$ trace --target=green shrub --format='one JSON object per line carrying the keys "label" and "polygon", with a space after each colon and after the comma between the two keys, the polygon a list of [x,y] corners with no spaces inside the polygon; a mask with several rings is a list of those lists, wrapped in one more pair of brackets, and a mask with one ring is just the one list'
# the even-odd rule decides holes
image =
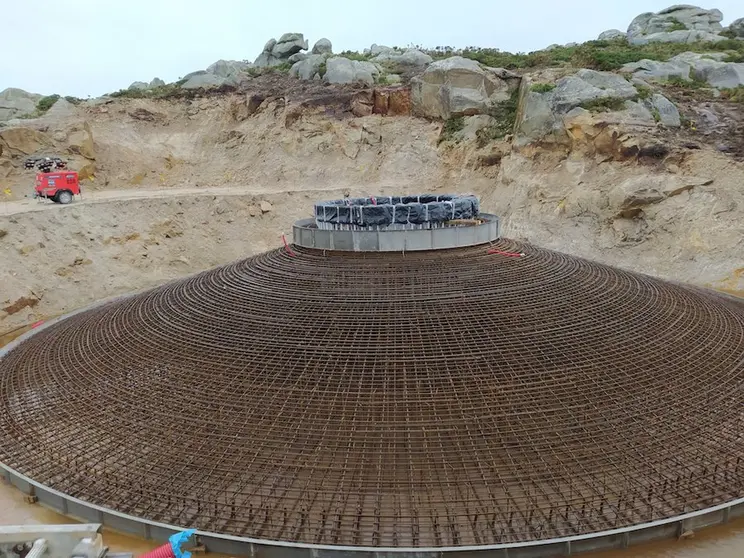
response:
{"label": "green shrub", "polygon": [[638,92],[638,99],[647,99],[652,97],[654,91],[650,87],[642,85],[634,86]]}
{"label": "green shrub", "polygon": [[177,97],[187,95],[180,86],[187,81],[182,79],[174,83],[147,89],[139,89],[135,88],[129,89],[124,89],[111,93],[109,97],[136,99],[147,98],[160,99],[172,97]]}
{"label": "green shrub", "polygon": [[36,110],[39,116],[46,113],[56,102],[60,97],[60,95],[55,94],[43,97],[37,102],[36,106]]}
{"label": "green shrub", "polygon": [[534,83],[530,88],[531,92],[542,93],[546,93],[552,91],[556,86],[555,84],[541,83]]}
{"label": "green shrub", "polygon": [[625,107],[625,100],[617,97],[605,97],[586,101],[579,106],[592,112],[607,112],[623,110]]}
{"label": "green shrub", "polygon": [[65,100],[70,103],[74,105],[79,105],[82,101],[82,99],[72,96],[64,96]]}
{"label": "green shrub", "polygon": [[343,51],[339,56],[352,60],[363,61],[368,61],[372,58],[372,54],[365,54],[353,51]]}
{"label": "green shrub", "polygon": [[652,108],[651,112],[654,119],[657,123],[661,121],[661,116],[659,110],[655,107],[653,108]]}
{"label": "green shrub", "polygon": [[678,31],[682,31],[687,30],[687,27],[681,22],[678,19],[674,18],[670,18],[668,19],[672,24],[672,25],[668,30],[667,28],[667,32]]}
{"label": "green shrub", "polygon": [[497,121],[492,125],[481,131],[478,137],[480,144],[489,140],[500,139],[513,132],[515,126],[519,100],[519,89],[515,89],[507,100],[495,103],[489,110],[488,114]]}
{"label": "green shrub", "polygon": [[445,122],[439,137],[438,143],[440,143],[453,140],[455,134],[463,129],[465,124],[464,117],[460,116],[461,117],[451,117],[447,120]]}
{"label": "green shrub", "polygon": [[698,79],[693,76],[693,78],[689,80],[686,80],[678,76],[671,76],[666,80],[666,84],[671,86],[676,87],[691,89],[698,89],[708,87],[708,85],[706,81]]}
{"label": "green shrub", "polygon": [[327,71],[327,65],[325,61],[320,64],[318,68],[318,73],[322,79],[324,77]]}

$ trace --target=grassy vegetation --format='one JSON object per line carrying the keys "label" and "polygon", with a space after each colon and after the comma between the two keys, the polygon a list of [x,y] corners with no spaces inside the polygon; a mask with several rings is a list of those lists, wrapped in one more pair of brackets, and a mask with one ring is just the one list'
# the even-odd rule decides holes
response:
{"label": "grassy vegetation", "polygon": [[279,73],[288,74],[291,69],[292,64],[288,62],[284,62],[278,65],[269,67],[252,67],[247,70],[246,73],[251,76],[254,77],[275,73]]}
{"label": "grassy vegetation", "polygon": [[679,31],[683,31],[687,30],[687,27],[681,22],[678,19],[674,18],[669,18],[669,20],[672,24],[672,26],[671,27],[667,29],[667,32]]}
{"label": "grassy vegetation", "polygon": [[586,101],[580,105],[580,107],[591,112],[604,112],[619,111],[624,109],[626,100],[618,97],[605,97]]}
{"label": "grassy vegetation", "polygon": [[661,120],[661,116],[659,111],[657,107],[653,107],[651,111],[653,117],[655,121],[655,122],[659,123]]}
{"label": "grassy vegetation", "polygon": [[740,86],[734,89],[730,89],[721,91],[722,97],[730,101],[741,103],[744,103],[744,86]]}
{"label": "grassy vegetation", "polygon": [[678,76],[670,76],[666,81],[666,85],[683,88],[692,89],[697,89],[709,87],[706,81],[698,79],[693,75],[691,80],[686,80]]}
{"label": "grassy vegetation", "polygon": [[654,91],[650,87],[642,85],[636,85],[635,87],[638,93],[638,99],[648,99],[652,97]]}
{"label": "grassy vegetation", "polygon": [[327,65],[325,61],[318,66],[318,70],[317,72],[320,76],[322,78],[324,77],[327,71]]}
{"label": "grassy vegetation", "polygon": [[453,140],[456,133],[464,129],[465,124],[464,117],[460,116],[461,117],[452,117],[445,121],[445,122],[439,137],[438,142],[440,144],[444,142]]}
{"label": "grassy vegetation", "polygon": [[728,62],[744,56],[744,41],[724,38],[718,42],[678,43],[652,43],[645,45],[630,45],[625,38],[611,40],[597,40],[571,47],[560,46],[552,49],[533,52],[528,54],[504,52],[496,49],[469,47],[462,50],[446,50],[446,46],[425,51],[435,58],[458,55],[475,60],[487,66],[515,69],[566,66],[586,68],[606,71],[615,70],[625,64],[645,59],[664,61],[680,53],[689,51],[702,53],[731,51]]}
{"label": "grassy vegetation", "polygon": [[64,99],[68,102],[74,105],[79,105],[83,100],[79,98],[72,96],[65,96]]}
{"label": "grassy vegetation", "polygon": [[542,93],[546,93],[552,91],[556,86],[555,84],[543,83],[534,83],[530,88],[531,92]]}
{"label": "grassy vegetation", "polygon": [[368,61],[372,58],[372,54],[365,54],[357,52],[351,51],[343,51],[339,56],[352,60],[363,61]]}
{"label": "grassy vegetation", "polygon": [[147,89],[123,89],[119,91],[111,93],[109,97],[137,99],[144,98],[160,99],[179,96],[183,95],[183,91],[180,87],[186,80],[180,80],[174,83]]}
{"label": "grassy vegetation", "polygon": [[478,131],[478,143],[482,146],[493,140],[501,139],[514,131],[519,101],[519,89],[515,89],[507,100],[496,103],[489,109],[488,113],[497,123]]}

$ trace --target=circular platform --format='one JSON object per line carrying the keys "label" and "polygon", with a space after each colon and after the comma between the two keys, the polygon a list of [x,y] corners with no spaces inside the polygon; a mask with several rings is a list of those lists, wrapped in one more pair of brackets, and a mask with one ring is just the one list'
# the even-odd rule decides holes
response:
{"label": "circular platform", "polygon": [[344,229],[319,229],[314,218],[297,221],[293,227],[293,243],[298,246],[323,250],[366,252],[399,252],[433,250],[467,247],[497,241],[500,235],[499,217],[481,212],[476,219],[449,225],[443,224],[434,228],[428,226],[420,228],[360,227],[350,226]]}
{"label": "circular platform", "polygon": [[2,356],[0,367],[0,460],[17,486],[34,486],[49,504],[80,517],[92,510],[114,529],[137,519],[147,537],[170,526],[198,528],[212,540],[245,545],[240,551],[270,555],[324,556],[360,550],[436,556],[445,551],[482,550],[509,556],[543,556],[625,544],[643,528],[668,537],[700,517],[712,523],[742,512],[744,493],[744,302],[502,239],[494,245],[414,253],[321,251],[297,246],[269,252],[75,314],[37,332]]}

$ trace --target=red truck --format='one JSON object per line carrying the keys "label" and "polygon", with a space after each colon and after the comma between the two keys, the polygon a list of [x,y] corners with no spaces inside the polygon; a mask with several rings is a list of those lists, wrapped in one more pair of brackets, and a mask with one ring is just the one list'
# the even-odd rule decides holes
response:
{"label": "red truck", "polygon": [[53,200],[54,202],[62,204],[68,204],[72,201],[74,196],[81,193],[77,171],[62,170],[55,172],[41,172],[36,175],[36,179],[34,197],[39,197]]}

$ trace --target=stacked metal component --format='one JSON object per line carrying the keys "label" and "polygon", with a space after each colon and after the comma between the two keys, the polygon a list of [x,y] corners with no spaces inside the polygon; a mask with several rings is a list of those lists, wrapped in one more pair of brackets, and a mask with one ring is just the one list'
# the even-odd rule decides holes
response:
{"label": "stacked metal component", "polygon": [[431,252],[385,253],[326,252],[297,247],[269,252],[79,313],[33,335],[0,360],[0,461],[28,477],[86,502],[161,523],[238,536],[306,544],[409,548],[509,544],[595,533],[670,518],[744,497],[744,302],[519,243],[501,239],[497,244]]}
{"label": "stacked metal component", "polygon": [[315,203],[315,221],[317,228],[328,230],[362,230],[372,228],[376,230],[409,230],[439,228],[447,226],[456,221],[477,218],[480,210],[478,197],[470,195],[445,195],[424,194],[409,196],[383,196],[364,198],[347,198]]}

